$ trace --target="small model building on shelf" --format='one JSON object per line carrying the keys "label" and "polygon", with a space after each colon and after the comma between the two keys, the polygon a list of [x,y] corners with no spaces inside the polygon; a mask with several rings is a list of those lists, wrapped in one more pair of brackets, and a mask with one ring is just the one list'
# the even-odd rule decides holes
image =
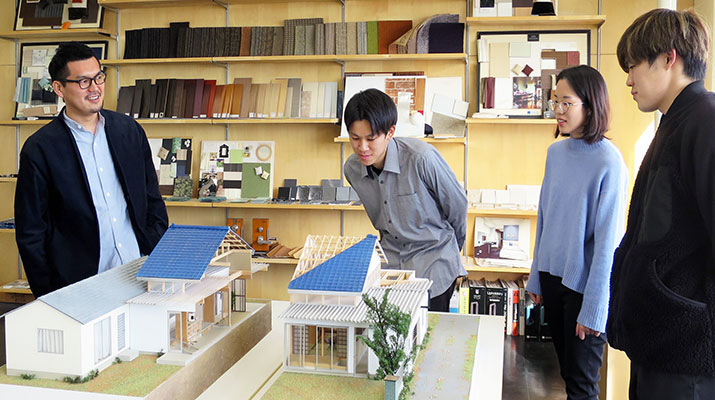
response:
{"label": "small model building on shelf", "polygon": [[361,296],[365,293],[373,299],[381,299],[388,289],[388,301],[397,306],[411,317],[408,337],[405,341],[404,352],[409,355],[415,344],[421,344],[427,330],[427,310],[431,280],[416,278],[414,271],[381,269],[381,263],[386,261],[383,251],[375,235],[363,237],[311,236],[307,238],[293,278],[288,287],[291,305],[281,316],[284,321],[284,369],[288,371],[339,374],[358,376],[375,375],[378,368],[378,358],[359,337],[371,337],[373,328],[368,321],[368,307]]}
{"label": "small model building on shelf", "polygon": [[126,361],[134,359],[139,353],[165,353],[156,362],[183,366],[192,361],[234,328],[232,312],[246,311],[245,280],[241,278],[266,266],[251,263],[252,248],[238,235],[227,227],[171,225],[151,254],[40,297],[36,300],[7,314],[6,319],[7,375],[32,374],[41,378],[83,377],[93,370],[101,370],[111,365],[116,358]]}

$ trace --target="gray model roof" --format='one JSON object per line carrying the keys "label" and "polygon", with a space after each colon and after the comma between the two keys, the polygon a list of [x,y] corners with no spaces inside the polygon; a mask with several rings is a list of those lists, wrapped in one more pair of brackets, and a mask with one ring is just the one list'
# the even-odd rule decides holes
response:
{"label": "gray model roof", "polygon": [[137,272],[143,264],[147,257],[143,257],[126,264],[117,267],[42,296],[36,299],[45,303],[81,323],[85,324],[126,304],[126,301],[146,291],[146,283],[136,279]]}

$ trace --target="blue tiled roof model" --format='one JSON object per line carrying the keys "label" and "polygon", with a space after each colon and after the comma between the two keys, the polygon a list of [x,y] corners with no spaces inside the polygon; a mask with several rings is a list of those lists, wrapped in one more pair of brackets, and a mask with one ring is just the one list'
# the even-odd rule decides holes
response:
{"label": "blue tiled roof model", "polygon": [[367,235],[367,237],[333,257],[327,260],[290,282],[288,288],[295,290],[330,291],[339,292],[362,292],[377,238],[375,235]]}
{"label": "blue tiled roof model", "polygon": [[138,278],[172,279],[185,280],[201,280],[212,258],[228,232],[229,227],[172,225],[168,229],[137,274]]}

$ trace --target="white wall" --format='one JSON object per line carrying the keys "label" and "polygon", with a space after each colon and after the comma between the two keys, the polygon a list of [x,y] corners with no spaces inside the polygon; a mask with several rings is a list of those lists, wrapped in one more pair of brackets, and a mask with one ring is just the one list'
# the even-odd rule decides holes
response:
{"label": "white wall", "polygon": [[[82,352],[86,349],[82,348],[81,326],[78,322],[40,301],[35,301],[10,313],[5,317],[7,369],[9,375],[18,375],[22,373],[32,373],[39,377],[49,377],[54,378],[58,376],[82,375]],[[37,353],[39,328],[47,329],[63,330],[63,342],[64,354]]]}
{"label": "white wall", "polygon": [[[101,370],[111,365],[119,353],[117,348],[118,344],[117,318],[119,314],[125,313],[125,339],[127,347],[131,347],[130,334],[130,318],[128,305],[125,305],[82,326],[81,331],[81,337],[83,348],[81,359],[81,376],[87,375],[91,370],[96,369]],[[95,363],[95,354],[94,346],[95,342],[94,329],[95,323],[110,317],[111,347],[111,351],[109,356],[98,363]]]}
{"label": "white wall", "polygon": [[130,309],[128,322],[132,327],[129,338],[131,338],[131,349],[144,352],[168,352],[168,307],[151,306],[135,304],[129,304]]}

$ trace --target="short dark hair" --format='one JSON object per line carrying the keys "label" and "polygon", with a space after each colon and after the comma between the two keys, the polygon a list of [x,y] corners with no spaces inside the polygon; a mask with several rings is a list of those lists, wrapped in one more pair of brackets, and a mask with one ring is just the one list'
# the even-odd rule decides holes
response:
{"label": "short dark hair", "polygon": [[393,100],[385,93],[377,89],[372,88],[360,92],[356,94],[350,99],[345,108],[344,119],[345,126],[349,130],[351,125],[356,121],[364,120],[369,121],[373,135],[386,134],[397,122],[397,109]]}
{"label": "short dark hair", "polygon": [[709,31],[701,17],[691,10],[681,11],[666,9],[653,9],[637,18],[625,31],[619,41],[617,48],[617,55],[619,64],[624,71],[628,72],[629,64],[639,63],[646,60],[652,65],[658,56],[673,49],[683,61],[685,75],[695,80],[702,80],[706,74],[710,40]]}
{"label": "short dark hair", "polygon": [[[605,81],[599,71],[587,65],[581,65],[561,70],[556,79],[557,84],[560,80],[565,79],[583,103],[582,106],[586,110],[582,139],[590,144],[599,141],[605,137],[605,132],[609,129],[610,113],[609,97]],[[557,126],[555,134],[555,138],[561,135],[568,136],[568,134],[562,134]]]}
{"label": "short dark hair", "polygon": [[80,61],[95,57],[101,69],[101,63],[96,57],[92,49],[83,43],[73,41],[60,44],[53,57],[49,65],[48,70],[53,81],[59,81],[61,82],[69,76],[69,71],[67,67],[67,63],[74,61]]}

